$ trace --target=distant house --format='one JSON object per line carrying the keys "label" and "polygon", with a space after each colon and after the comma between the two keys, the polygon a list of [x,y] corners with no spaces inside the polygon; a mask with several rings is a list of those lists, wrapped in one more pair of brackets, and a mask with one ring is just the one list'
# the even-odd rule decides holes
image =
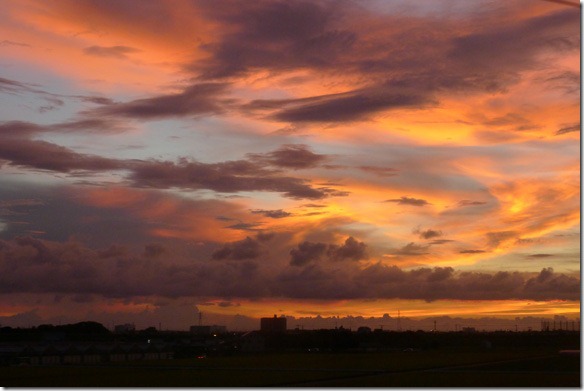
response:
{"label": "distant house", "polygon": [[49,345],[42,351],[40,359],[40,364],[45,365],[57,365],[61,363],[61,352],[56,348],[52,345]]}
{"label": "distant house", "polygon": [[62,363],[65,364],[80,364],[82,361],[82,351],[78,347],[74,345],[70,345],[63,353],[62,359]]}
{"label": "distant house", "polygon": [[143,349],[137,344],[131,344],[125,348],[127,356],[127,360],[130,361],[135,361],[143,359]]}
{"label": "distant house", "polygon": [[146,343],[148,344],[143,344],[142,343],[141,348],[143,352],[143,359],[146,360],[155,360],[160,358],[160,354],[158,349],[155,345],[151,343]]}
{"label": "distant house", "polygon": [[174,346],[165,343],[157,344],[136,344],[101,343],[97,344],[89,343],[74,343],[50,344],[0,344],[0,365],[12,365],[16,364],[29,365],[88,365],[106,362],[121,362],[143,360],[174,359]]}
{"label": "distant house", "polygon": [[6,344],[0,343],[0,366],[6,366],[16,364],[19,356],[21,356],[22,352],[22,347],[11,343]]}
{"label": "distant house", "polygon": [[101,353],[98,348],[97,349],[94,345],[90,344],[91,345],[83,346],[82,349],[82,362],[85,364],[94,364],[99,363],[102,361],[102,357]]}
{"label": "distant house", "polygon": [[127,361],[126,351],[119,345],[114,345],[108,352],[108,360],[106,361],[115,362]]}
{"label": "distant house", "polygon": [[260,318],[260,330],[267,332],[282,332],[286,331],[287,327],[287,319],[284,317],[277,317],[275,314],[273,318]]}

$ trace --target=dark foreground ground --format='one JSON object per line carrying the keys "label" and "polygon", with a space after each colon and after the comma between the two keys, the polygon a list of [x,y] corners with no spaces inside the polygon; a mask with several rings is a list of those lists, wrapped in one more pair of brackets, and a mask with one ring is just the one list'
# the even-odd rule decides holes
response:
{"label": "dark foreground ground", "polygon": [[404,351],[365,353],[292,353],[262,354],[159,361],[146,361],[95,366],[54,366],[0,367],[0,386],[9,387],[251,387],[457,387],[580,387],[580,355],[560,355],[558,350],[546,348],[496,348],[485,350],[476,350],[464,348],[444,348],[425,351]]}

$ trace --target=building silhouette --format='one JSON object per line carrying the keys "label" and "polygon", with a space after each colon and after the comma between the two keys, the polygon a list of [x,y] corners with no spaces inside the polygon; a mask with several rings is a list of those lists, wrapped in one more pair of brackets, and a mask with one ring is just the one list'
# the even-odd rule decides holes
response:
{"label": "building silhouette", "polygon": [[273,318],[260,318],[260,330],[268,332],[282,332],[286,331],[287,327],[287,319],[284,317],[277,317],[275,314]]}

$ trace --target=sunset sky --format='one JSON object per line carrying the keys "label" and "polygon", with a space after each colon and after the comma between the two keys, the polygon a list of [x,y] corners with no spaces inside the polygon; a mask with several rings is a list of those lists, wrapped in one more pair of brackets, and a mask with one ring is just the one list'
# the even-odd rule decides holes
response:
{"label": "sunset sky", "polygon": [[199,310],[209,322],[277,315],[300,317],[331,316],[404,317],[580,317],[580,9],[577,1],[511,0],[227,1],[165,1],[3,0],[0,16],[0,326],[97,320],[109,325],[139,320],[137,327],[163,324],[176,329],[197,323]]}

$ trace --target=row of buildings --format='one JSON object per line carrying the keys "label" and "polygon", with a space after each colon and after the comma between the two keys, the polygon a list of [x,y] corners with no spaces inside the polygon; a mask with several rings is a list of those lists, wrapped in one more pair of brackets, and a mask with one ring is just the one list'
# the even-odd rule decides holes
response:
{"label": "row of buildings", "polygon": [[68,343],[27,344],[17,343],[0,344],[0,365],[80,365],[146,360],[173,359],[175,347],[169,344],[161,343],[134,343],[130,344],[118,343],[83,343],[72,342]]}
{"label": "row of buildings", "polygon": [[[260,331],[265,332],[285,332],[287,329],[287,319],[284,317],[278,317],[275,314],[272,318],[268,317],[260,319]],[[226,326],[214,325],[200,325],[196,326],[190,326],[190,334],[200,335],[204,335],[223,334],[227,332]]]}

